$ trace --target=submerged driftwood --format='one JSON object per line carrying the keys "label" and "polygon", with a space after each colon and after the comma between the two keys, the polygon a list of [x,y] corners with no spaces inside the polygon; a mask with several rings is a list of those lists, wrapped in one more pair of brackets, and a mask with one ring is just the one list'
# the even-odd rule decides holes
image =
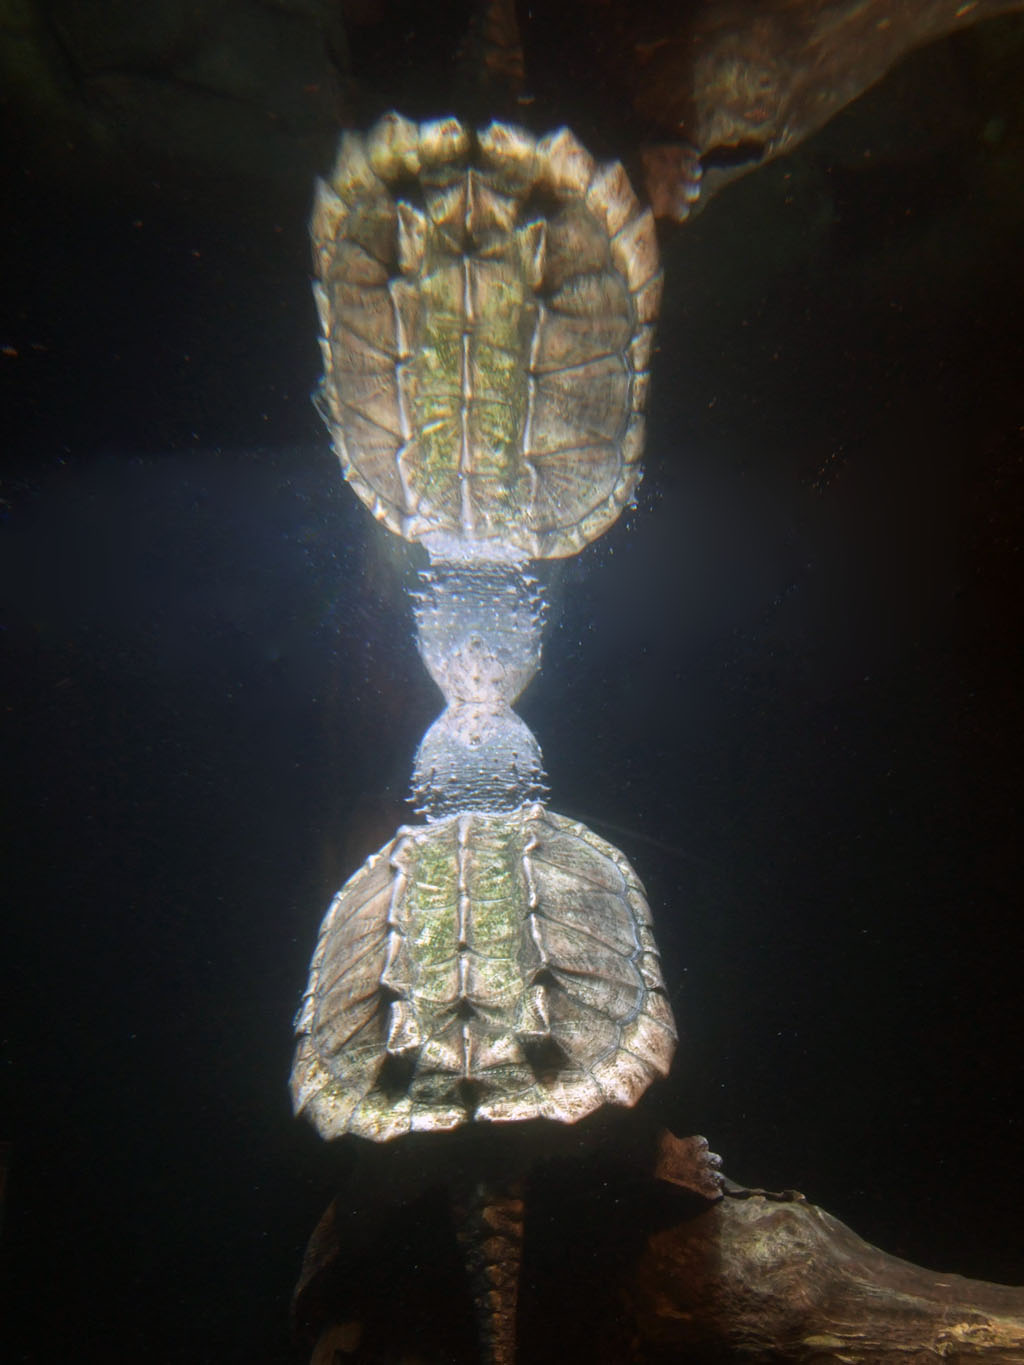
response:
{"label": "submerged driftwood", "polygon": [[909,52],[979,21],[1023,9],[1021,0],[782,0],[707,0],[679,7],[647,43],[635,43],[634,108],[644,127],[654,135],[643,155],[647,190],[656,215],[684,219],[695,199],[700,206],[730,181],[793,149],[881,79]]}
{"label": "submerged driftwood", "polygon": [[[831,1362],[864,1365],[936,1361],[1024,1362],[1024,1290],[928,1271],[880,1251],[797,1193],[745,1189],[721,1178],[705,1140],[662,1134],[647,1173],[588,1169],[577,1179],[562,1164],[531,1182],[526,1212],[527,1250],[520,1306],[520,1360],[656,1365],[672,1362]],[[427,1194],[402,1218],[391,1207],[373,1219],[332,1204],[311,1243],[295,1303],[296,1324],[317,1365],[341,1362],[468,1362],[475,1360],[472,1311],[443,1197]]]}
{"label": "submerged driftwood", "polygon": [[928,1271],[872,1247],[831,1215],[790,1191],[780,1197],[727,1184],[723,1198],[699,1214],[649,1236],[627,1296],[644,1360],[721,1358],[734,1361],[851,1362],[963,1361],[1024,1362],[1024,1290]]}

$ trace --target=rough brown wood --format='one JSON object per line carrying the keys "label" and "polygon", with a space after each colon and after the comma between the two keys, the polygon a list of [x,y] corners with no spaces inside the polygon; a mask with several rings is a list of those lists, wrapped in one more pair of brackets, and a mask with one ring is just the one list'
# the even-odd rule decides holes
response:
{"label": "rough brown wood", "polygon": [[936,1361],[1024,1362],[1024,1290],[928,1271],[874,1248],[831,1215],[790,1191],[780,1196],[732,1188],[723,1199],[696,1216],[649,1235],[625,1298],[637,1333],[637,1361],[699,1360],[862,1363],[866,1365]]}
{"label": "rough brown wood", "polygon": [[683,5],[652,42],[638,45],[635,108],[647,128],[664,130],[664,144],[654,139],[644,154],[646,185],[655,215],[684,218],[692,204],[695,157],[703,161],[704,173],[697,202],[700,206],[728,182],[796,146],[884,76],[908,52],[966,26],[1024,7],[1022,0],[802,0],[707,0],[692,6]]}

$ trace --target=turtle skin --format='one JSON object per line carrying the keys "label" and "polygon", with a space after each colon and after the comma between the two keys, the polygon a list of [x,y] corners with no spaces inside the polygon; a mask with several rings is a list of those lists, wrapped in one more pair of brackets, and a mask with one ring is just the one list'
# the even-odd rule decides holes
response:
{"label": "turtle skin", "polygon": [[390,113],[365,134],[344,133],[332,175],[318,184],[311,223],[324,374],[318,399],[346,478],[366,505],[396,533],[425,545],[434,559],[556,558],[573,554],[608,528],[633,496],[639,479],[651,338],[662,286],[653,216],[640,208],[621,164],[598,164],[567,128],[538,139],[516,126],[496,122],[476,133],[453,117],[419,125]]}

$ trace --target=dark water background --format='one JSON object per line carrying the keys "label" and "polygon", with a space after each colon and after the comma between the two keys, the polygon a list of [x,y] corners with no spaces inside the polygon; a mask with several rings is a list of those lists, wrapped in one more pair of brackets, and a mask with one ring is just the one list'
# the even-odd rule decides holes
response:
{"label": "dark water background", "polygon": [[[737,1180],[798,1188],[887,1250],[933,1267],[1020,1284],[1022,1093],[1021,545],[1024,478],[1024,114],[975,81],[939,89],[911,66],[800,151],[726,191],[692,226],[664,231],[666,289],[640,506],[598,544],[553,575],[544,667],[520,708],[543,745],[555,809],[585,818],[632,857],[648,889],[683,1039],[675,1072],[654,1102],[676,1132],[705,1132]],[[269,203],[215,181],[105,175],[71,145],[11,167],[4,234],[3,398],[6,787],[0,1137],[14,1142],[3,1239],[5,1360],[286,1361],[287,1303],[305,1240],[332,1192],[332,1155],[288,1113],[290,1026],[327,898],[356,862],[391,835],[416,744],[439,701],[416,656],[402,591],[410,566],[344,487],[308,398],[319,368],[308,282],[305,190]]]}

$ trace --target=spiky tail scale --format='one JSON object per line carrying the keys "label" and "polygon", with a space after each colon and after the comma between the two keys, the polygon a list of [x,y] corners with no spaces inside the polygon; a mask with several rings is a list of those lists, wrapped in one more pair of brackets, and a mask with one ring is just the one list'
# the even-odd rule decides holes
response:
{"label": "spiky tail scale", "polygon": [[469,28],[460,48],[458,77],[468,109],[480,109],[483,117],[494,117],[503,111],[511,114],[525,86],[525,65],[514,0],[483,0],[474,5]]}
{"label": "spiky tail scale", "polygon": [[480,1338],[482,1365],[516,1365],[516,1323],[523,1236],[523,1201],[518,1182],[499,1185],[485,1180],[471,1179],[453,1193],[453,1208],[457,1234],[471,1281]]}

